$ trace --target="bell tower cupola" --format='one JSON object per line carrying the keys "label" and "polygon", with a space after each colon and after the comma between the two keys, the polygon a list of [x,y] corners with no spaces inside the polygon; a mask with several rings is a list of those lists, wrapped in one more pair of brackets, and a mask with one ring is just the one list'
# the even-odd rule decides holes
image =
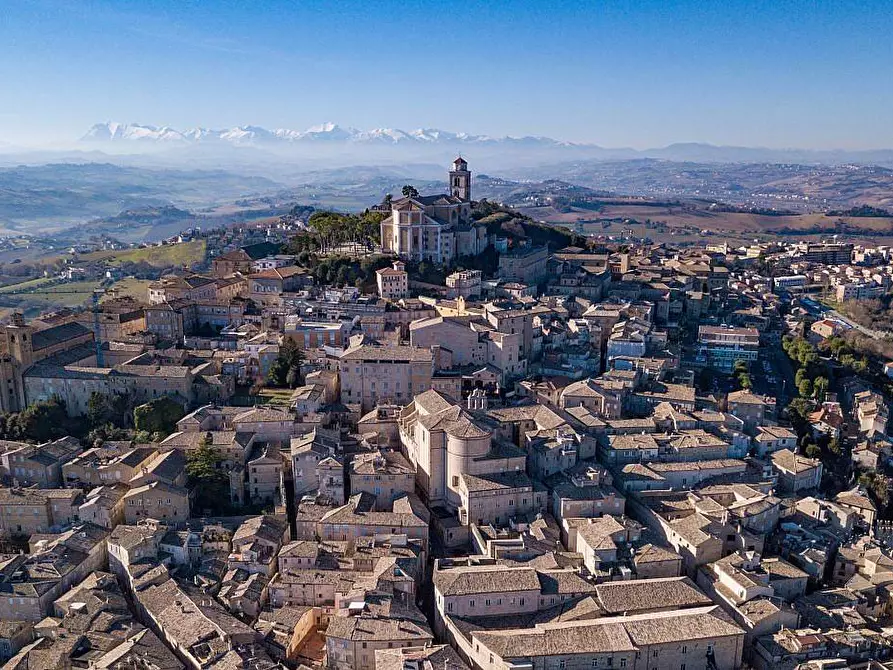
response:
{"label": "bell tower cupola", "polygon": [[468,169],[468,163],[460,156],[453,161],[449,172],[450,194],[455,197],[467,201],[471,201],[471,173]]}

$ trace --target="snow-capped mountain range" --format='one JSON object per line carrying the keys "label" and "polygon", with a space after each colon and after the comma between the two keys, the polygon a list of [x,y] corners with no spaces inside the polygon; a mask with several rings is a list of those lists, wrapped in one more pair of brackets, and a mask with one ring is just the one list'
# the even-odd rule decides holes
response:
{"label": "snow-capped mountain range", "polygon": [[204,142],[222,142],[236,145],[270,143],[336,142],[374,144],[422,144],[426,145],[485,144],[512,144],[548,147],[573,145],[544,137],[492,137],[425,128],[409,131],[391,128],[381,128],[366,131],[343,127],[333,123],[326,123],[301,131],[286,129],[269,130],[258,126],[242,126],[220,130],[197,128],[180,131],[174,128],[135,124],[109,123],[95,124],[80,140],[92,142],[128,142],[133,141],[147,143],[188,144]]}

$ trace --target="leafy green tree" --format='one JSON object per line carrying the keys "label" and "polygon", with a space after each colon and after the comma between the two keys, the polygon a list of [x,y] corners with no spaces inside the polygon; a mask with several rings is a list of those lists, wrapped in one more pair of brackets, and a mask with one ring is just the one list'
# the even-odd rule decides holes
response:
{"label": "leafy green tree", "polygon": [[715,373],[710,367],[703,367],[698,374],[697,386],[703,391],[709,391],[711,388],[715,377]]}
{"label": "leafy green tree", "polygon": [[796,434],[806,441],[811,437],[811,425],[809,418],[813,405],[811,401],[805,398],[794,398],[786,408],[789,419]]}
{"label": "leafy green tree", "polygon": [[280,355],[271,365],[267,377],[267,381],[270,386],[277,387],[283,387],[287,384],[288,364]]}
{"label": "leafy green tree", "polygon": [[801,396],[805,398],[811,397],[813,393],[813,385],[811,379],[803,379],[798,385],[798,391]]}
{"label": "leafy green tree", "polygon": [[419,196],[419,193],[416,188],[408,184],[403,186],[402,191],[401,191],[404,197],[409,197],[414,198]]}
{"label": "leafy green tree", "polygon": [[44,442],[69,435],[82,435],[84,430],[83,421],[79,421],[68,416],[64,402],[55,397],[48,400],[32,404],[20,412],[0,415],[0,439],[19,440],[35,442]]}
{"label": "leafy green tree", "polygon": [[88,401],[88,409],[87,416],[91,426],[96,427],[110,425],[121,428],[127,427],[129,423],[131,402],[128,395],[115,393],[109,395],[93,392]]}
{"label": "leafy green tree", "polygon": [[91,429],[87,435],[86,442],[94,446],[99,446],[106,441],[115,440],[127,440],[131,438],[131,432],[127,429],[121,428],[109,423],[103,425],[97,426]]}
{"label": "leafy green tree", "polygon": [[228,502],[220,503],[229,499],[228,475],[221,467],[223,456],[213,445],[209,435],[203,438],[198,448],[189,452],[187,456],[186,471],[189,485],[195,496],[194,503],[197,510],[212,510],[212,513],[228,508]]}
{"label": "leafy green tree", "polygon": [[271,386],[280,387],[296,388],[301,384],[300,368],[304,359],[303,352],[291,338],[285,337],[280,347],[279,355],[270,368],[267,381]]}
{"label": "leafy green tree", "polygon": [[166,436],[174,431],[177,423],[185,414],[184,407],[171,397],[165,395],[134,408],[134,425],[136,430],[151,433],[162,433]]}
{"label": "leafy green tree", "polygon": [[829,381],[826,377],[820,376],[813,379],[813,392],[816,398],[819,402],[823,402],[825,398],[829,385]]}
{"label": "leafy green tree", "polygon": [[861,486],[865,488],[881,509],[888,505],[889,499],[889,479],[881,473],[875,470],[869,470],[860,475],[858,482]]}
{"label": "leafy green tree", "polygon": [[743,374],[749,372],[749,367],[747,362],[743,360],[737,360],[734,364],[733,372],[737,375]]}
{"label": "leafy green tree", "polygon": [[808,443],[805,448],[805,454],[807,457],[816,459],[820,458],[822,452],[820,447],[814,443]]}
{"label": "leafy green tree", "polygon": [[300,384],[300,371],[299,367],[293,367],[290,367],[286,376],[286,387],[293,389],[297,388]]}
{"label": "leafy green tree", "polygon": [[828,444],[828,450],[835,455],[840,455],[842,450],[839,440],[836,438],[831,438]]}

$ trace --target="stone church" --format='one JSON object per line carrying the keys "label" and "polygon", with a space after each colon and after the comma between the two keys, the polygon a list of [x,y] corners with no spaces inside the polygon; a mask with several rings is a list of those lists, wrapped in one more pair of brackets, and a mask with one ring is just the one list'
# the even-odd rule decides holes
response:
{"label": "stone church", "polygon": [[487,247],[486,227],[472,220],[471,177],[467,162],[458,156],[452,163],[449,173],[450,194],[405,197],[391,201],[390,215],[381,221],[382,249],[384,253],[393,253],[407,260],[418,261],[426,260],[439,264],[448,264],[459,256],[479,254]]}

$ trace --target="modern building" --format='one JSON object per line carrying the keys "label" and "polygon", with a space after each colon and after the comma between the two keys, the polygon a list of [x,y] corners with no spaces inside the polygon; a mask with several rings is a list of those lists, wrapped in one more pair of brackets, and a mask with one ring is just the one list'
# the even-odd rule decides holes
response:
{"label": "modern building", "polygon": [[849,243],[811,243],[806,245],[805,258],[807,262],[824,265],[848,265],[852,262],[853,244]]}
{"label": "modern building", "polygon": [[726,326],[699,326],[697,362],[724,372],[732,371],[736,362],[740,360],[750,363],[757,360],[759,352],[759,331],[754,328],[746,328]]}

